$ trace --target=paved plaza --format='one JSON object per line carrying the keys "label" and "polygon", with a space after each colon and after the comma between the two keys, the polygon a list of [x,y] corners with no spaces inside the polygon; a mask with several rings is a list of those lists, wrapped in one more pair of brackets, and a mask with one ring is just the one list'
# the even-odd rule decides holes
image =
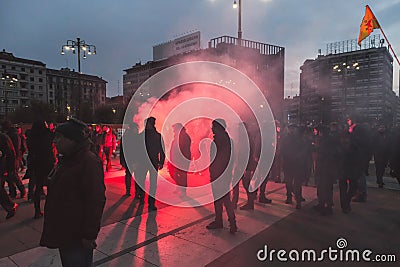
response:
{"label": "paved plaza", "polygon": [[[124,172],[115,160],[112,170],[106,174],[107,202],[103,216],[102,227],[97,241],[98,246],[94,254],[95,266],[288,266],[321,266],[322,262],[281,262],[275,257],[272,262],[268,260],[261,261],[256,254],[266,246],[269,250],[298,250],[311,249],[320,251],[329,247],[337,248],[337,240],[341,238],[347,242],[347,248],[362,250],[369,249],[376,255],[396,255],[396,263],[361,262],[345,263],[351,266],[400,266],[400,187],[394,179],[385,176],[385,188],[377,189],[373,176],[368,177],[368,201],[364,203],[353,203],[351,214],[343,214],[340,209],[337,186],[335,184],[335,201],[334,214],[330,216],[321,216],[312,208],[316,203],[316,188],[312,186],[302,187],[305,201],[301,210],[296,210],[293,205],[285,205],[286,191],[284,184],[269,182],[267,186],[268,197],[272,199],[272,204],[256,204],[254,211],[236,210],[238,231],[235,235],[230,234],[228,222],[224,213],[224,229],[210,231],[204,227],[214,219],[212,204],[191,208],[177,207],[157,202],[158,211],[147,212],[147,203],[141,205],[132,197],[124,197]],[[42,227],[43,219],[34,220],[33,204],[18,198],[19,207],[16,216],[10,220],[0,219],[0,266],[61,266],[58,251],[38,246]],[[164,191],[165,186],[161,181],[158,185],[158,194],[172,198],[175,203],[194,204],[193,196],[184,196]],[[323,266],[342,266],[344,262],[334,261],[325,258]],[[244,204],[246,199],[245,192],[241,186],[239,204]],[[197,179],[194,175],[188,179]],[[4,210],[1,215],[5,217]]]}

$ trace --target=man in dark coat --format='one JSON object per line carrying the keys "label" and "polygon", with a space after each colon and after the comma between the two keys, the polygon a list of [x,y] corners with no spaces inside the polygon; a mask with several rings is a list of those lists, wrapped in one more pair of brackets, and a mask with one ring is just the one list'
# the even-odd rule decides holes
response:
{"label": "man in dark coat", "polygon": [[247,203],[240,207],[241,210],[254,210],[254,202],[257,195],[257,191],[251,191],[250,184],[257,166],[260,153],[260,151],[256,149],[255,138],[254,134],[250,131],[249,126],[245,123],[243,123],[244,129],[239,128],[240,134],[239,138],[239,142],[245,142],[244,138],[248,138],[249,146],[248,148],[240,148],[245,150],[238,151],[239,157],[243,154],[246,155],[246,150],[248,150],[249,154],[246,161],[245,169],[241,178],[244,189],[245,187],[247,198]]}
{"label": "man in dark coat", "polygon": [[21,142],[16,128],[12,126],[10,121],[6,120],[1,123],[1,128],[3,133],[4,133],[11,139],[15,155],[14,164],[16,170],[9,171],[6,180],[8,184],[11,198],[16,198],[16,186],[20,192],[20,198],[24,198],[26,191],[23,184],[21,179],[18,174],[19,160],[18,162],[21,146]]}
{"label": "man in dark coat", "polygon": [[18,205],[11,200],[4,188],[4,173],[6,173],[9,168],[13,168],[15,159],[15,154],[13,150],[12,142],[8,136],[0,132],[0,181],[1,179],[0,188],[0,204],[3,208],[7,212],[6,219],[9,219],[14,216]]}
{"label": "man in dark coat", "polygon": [[295,196],[296,204],[296,209],[300,209],[302,200],[302,183],[304,182],[304,178],[306,174],[306,170],[304,167],[306,164],[307,157],[306,156],[306,144],[300,133],[297,125],[289,125],[288,130],[289,130],[288,135],[283,138],[281,148],[283,168],[285,179],[287,195],[286,204],[292,204],[292,194],[296,195]]}
{"label": "man in dark coat", "polygon": [[106,200],[105,193],[104,175],[101,162],[97,156],[89,150],[88,130],[85,124],[77,120],[72,119],[57,127],[54,141],[59,155],[59,161],[48,177],[48,192],[45,205],[44,224],[40,244],[49,248],[58,248],[63,266],[93,266],[93,250],[96,246],[95,241],[99,232],[102,214]]}
{"label": "man in dark coat", "polygon": [[385,124],[381,124],[378,128],[377,132],[374,136],[373,141],[373,152],[374,160],[376,171],[376,182],[381,189],[384,185],[383,178],[384,172],[389,160],[390,152],[389,146],[390,146],[389,140],[389,136],[387,133]]}
{"label": "man in dark coat", "polygon": [[169,168],[172,179],[173,178],[177,185],[181,186],[180,192],[184,194],[187,186],[187,174],[190,164],[191,156],[191,152],[190,148],[191,144],[191,138],[187,133],[185,128],[181,123],[177,123],[172,126],[174,133],[174,138],[171,145],[170,154],[170,161]]}
{"label": "man in dark coat", "polygon": [[157,185],[158,170],[160,170],[163,168],[165,160],[164,146],[164,142],[162,137],[160,133],[156,131],[155,124],[156,119],[153,117],[149,117],[145,122],[145,129],[140,134],[140,142],[141,147],[140,151],[145,151],[145,155],[142,156],[140,161],[138,165],[136,181],[138,183],[140,190],[137,194],[142,198],[144,197],[145,179],[148,171],[150,174],[150,190],[148,198],[148,208],[150,211],[157,210],[155,204],[155,200]]}
{"label": "man in dark coat", "polygon": [[318,205],[314,208],[322,215],[329,215],[333,213],[332,206],[333,208],[333,185],[340,175],[339,170],[341,167],[340,163],[341,153],[341,146],[337,123],[334,122],[329,125],[329,131],[321,128],[319,133],[320,137],[320,141],[318,146],[316,149],[317,154],[316,161],[316,169],[315,173],[317,184],[317,189]]}
{"label": "man in dark coat", "polygon": [[30,166],[29,168],[31,172],[33,177],[29,177],[34,180],[35,189],[33,198],[34,202],[35,213],[34,218],[36,219],[40,218],[44,215],[41,211],[40,202],[43,191],[43,187],[48,175],[54,166],[55,161],[55,157],[53,147],[53,142],[54,134],[47,127],[47,123],[43,120],[38,120],[33,123],[32,127],[27,136],[27,144],[29,152],[29,156]]}
{"label": "man in dark coat", "polygon": [[137,178],[136,172],[140,159],[144,155],[139,151],[140,145],[140,140],[138,132],[138,125],[132,122],[129,126],[125,131],[121,139],[120,154],[120,161],[121,165],[125,168],[125,182],[126,192],[125,196],[131,196],[131,189],[132,173],[136,174],[135,175],[135,197],[140,199],[144,199],[139,193],[141,189],[140,188],[136,181],[136,176]]}
{"label": "man in dark coat", "polygon": [[218,229],[223,228],[223,221],[222,214],[224,205],[228,215],[228,219],[230,223],[230,232],[233,234],[237,232],[236,220],[233,206],[230,197],[230,187],[232,180],[233,159],[231,159],[233,154],[233,143],[227,132],[225,131],[226,123],[224,119],[217,119],[212,121],[212,131],[214,134],[214,140],[210,149],[210,160],[211,162],[209,167],[210,175],[210,180],[214,197],[215,220],[205,227],[208,229]]}
{"label": "man in dark coat", "polygon": [[357,191],[359,184],[360,178],[365,170],[364,161],[365,163],[365,154],[364,150],[366,142],[364,129],[359,125],[357,124],[355,120],[349,118],[348,121],[349,128],[344,134],[342,139],[343,155],[343,175],[339,178],[340,200],[341,206],[343,213],[348,213],[352,210],[350,204],[352,197],[354,197]]}

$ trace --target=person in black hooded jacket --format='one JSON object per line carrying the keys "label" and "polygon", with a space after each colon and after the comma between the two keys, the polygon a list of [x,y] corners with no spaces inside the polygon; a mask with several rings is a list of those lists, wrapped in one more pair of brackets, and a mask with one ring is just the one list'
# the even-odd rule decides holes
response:
{"label": "person in black hooded jacket", "polygon": [[43,229],[40,244],[49,248],[58,248],[63,266],[93,266],[93,250],[96,246],[96,241],[100,228],[101,220],[106,199],[105,194],[104,174],[101,161],[90,149],[90,142],[86,125],[78,120],[72,119],[57,127],[54,140],[58,153],[58,162],[48,178],[48,193],[46,198]]}
{"label": "person in black hooded jacket", "polygon": [[215,220],[206,226],[207,229],[218,229],[223,228],[223,221],[222,214],[224,205],[228,215],[228,219],[230,223],[230,232],[233,234],[237,232],[237,228],[234,210],[230,197],[230,186],[232,181],[233,155],[233,143],[225,129],[226,127],[226,122],[222,119],[217,119],[212,121],[212,131],[214,134],[214,140],[210,150],[210,164],[209,168],[211,185],[214,198]]}
{"label": "person in black hooded jacket", "polygon": [[55,160],[55,156],[53,150],[53,141],[54,135],[47,127],[47,123],[43,120],[38,120],[33,123],[31,129],[28,133],[27,138],[27,144],[29,152],[29,157],[31,172],[31,179],[33,178],[35,189],[33,198],[34,202],[35,213],[34,218],[37,219],[43,216],[40,205],[40,202],[43,191],[43,187],[47,176],[50,172],[54,166]]}

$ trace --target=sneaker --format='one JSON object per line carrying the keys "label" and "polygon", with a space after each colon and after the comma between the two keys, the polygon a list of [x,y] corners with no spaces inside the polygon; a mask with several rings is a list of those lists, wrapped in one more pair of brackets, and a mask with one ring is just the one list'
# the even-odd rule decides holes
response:
{"label": "sneaker", "polygon": [[14,205],[12,209],[10,209],[12,210],[8,212],[6,216],[6,219],[9,219],[15,216],[16,211],[18,207],[18,204],[16,203],[14,203]]}
{"label": "sneaker", "polygon": [[215,221],[212,222],[205,227],[210,230],[213,229],[222,229],[223,227],[223,223],[219,223]]}
{"label": "sneaker", "polygon": [[254,210],[254,204],[252,205],[248,203],[247,203],[239,208],[241,209],[239,210]]}
{"label": "sneaker", "polygon": [[292,204],[292,199],[291,198],[287,198],[285,202],[285,204]]}
{"label": "sneaker", "polygon": [[269,204],[273,203],[272,202],[272,200],[265,197],[260,197],[259,200],[260,203]]}

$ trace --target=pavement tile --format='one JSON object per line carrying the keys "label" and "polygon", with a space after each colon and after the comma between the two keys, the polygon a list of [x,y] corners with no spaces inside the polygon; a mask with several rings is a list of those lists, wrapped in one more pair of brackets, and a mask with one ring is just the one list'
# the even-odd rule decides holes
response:
{"label": "pavement tile", "polygon": [[121,221],[120,223],[145,231],[154,235],[159,235],[170,231],[183,226],[194,221],[194,220],[199,219],[194,216],[191,218],[174,216],[169,213],[164,211],[166,209],[161,209],[156,212],[152,212],[143,214],[127,220]]}
{"label": "pavement tile", "polygon": [[10,258],[6,257],[1,259],[0,260],[0,267],[15,267],[17,266]]}
{"label": "pavement tile", "polygon": [[119,223],[115,223],[101,228],[100,232],[96,241],[98,246],[97,250],[109,256],[122,250],[126,249],[144,241],[150,239],[154,237],[154,235],[136,228],[128,226],[127,224]]}
{"label": "pavement tile", "polygon": [[157,242],[155,242],[131,252],[131,254],[147,261],[157,266],[189,266],[194,267],[199,266],[203,266],[213,259],[217,258],[221,253],[217,251],[180,238],[173,236],[168,236],[161,239]]}
{"label": "pavement tile", "polygon": [[117,267],[126,266],[145,267],[153,267],[157,266],[148,262],[133,255],[129,253],[122,256],[97,266],[102,267]]}
{"label": "pavement tile", "polygon": [[26,266],[35,267],[59,266],[61,266],[61,261],[59,255],[58,249],[50,249],[43,247],[35,247],[37,248],[30,249],[17,254],[15,254],[9,257],[20,267],[28,267]]}

